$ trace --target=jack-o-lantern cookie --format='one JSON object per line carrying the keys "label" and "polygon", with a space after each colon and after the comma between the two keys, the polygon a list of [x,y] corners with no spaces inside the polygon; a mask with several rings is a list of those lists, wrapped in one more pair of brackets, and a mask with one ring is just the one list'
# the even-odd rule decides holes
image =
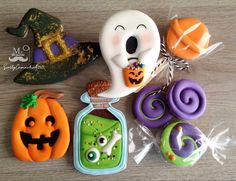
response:
{"label": "jack-o-lantern cookie", "polygon": [[70,139],[70,133],[68,121],[66,114],[62,106],[56,100],[64,95],[61,93],[51,92],[47,90],[39,90],[32,94],[27,94],[23,97],[22,102],[13,122],[11,134],[11,138],[12,148],[15,155],[19,160],[26,161],[45,161],[51,159],[57,159],[62,157],[65,153],[69,145]]}

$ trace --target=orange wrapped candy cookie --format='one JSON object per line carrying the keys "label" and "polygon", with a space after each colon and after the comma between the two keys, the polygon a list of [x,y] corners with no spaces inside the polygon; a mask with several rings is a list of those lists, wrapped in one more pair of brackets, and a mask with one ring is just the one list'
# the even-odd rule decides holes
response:
{"label": "orange wrapped candy cookie", "polygon": [[206,52],[208,47],[210,36],[208,29],[202,22],[197,19],[193,18],[183,18],[177,19],[178,18],[171,20],[170,26],[167,33],[166,42],[167,47],[170,52],[174,55],[178,57],[183,59],[190,60],[197,58]]}

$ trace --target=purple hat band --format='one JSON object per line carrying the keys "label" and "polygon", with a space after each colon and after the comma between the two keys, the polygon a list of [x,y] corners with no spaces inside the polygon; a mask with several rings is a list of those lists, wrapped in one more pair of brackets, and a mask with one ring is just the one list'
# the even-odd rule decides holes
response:
{"label": "purple hat band", "polygon": [[[43,49],[38,47],[35,47],[33,53],[33,62],[36,63],[43,62],[47,60],[47,56]],[[77,46],[79,42],[78,40],[70,36],[66,35],[63,38],[63,39],[65,42],[65,43],[68,48],[72,48]],[[56,43],[52,43],[52,46],[51,44],[50,48],[52,52],[55,56],[59,55],[61,53],[61,49],[60,48]]]}
{"label": "purple hat band", "polygon": [[177,117],[178,118],[184,120],[193,120],[199,118],[204,112],[206,108],[206,96],[204,91],[199,84],[191,80],[183,79],[174,83],[169,89],[167,95],[167,99],[168,103],[171,113]]}
{"label": "purple hat band", "polygon": [[150,85],[143,88],[137,95],[133,103],[133,113],[137,120],[142,124],[150,128],[155,128],[163,126],[173,117],[169,112],[169,109],[166,103],[165,93],[161,92],[157,94],[152,94],[152,92],[158,92],[159,89],[160,91],[160,87],[154,85]]}

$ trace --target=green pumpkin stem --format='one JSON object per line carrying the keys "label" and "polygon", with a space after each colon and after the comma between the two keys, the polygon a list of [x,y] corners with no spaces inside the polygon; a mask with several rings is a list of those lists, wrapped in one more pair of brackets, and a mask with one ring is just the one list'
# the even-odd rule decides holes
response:
{"label": "green pumpkin stem", "polygon": [[30,107],[36,107],[37,103],[37,95],[36,95],[33,93],[30,93],[26,94],[22,99],[22,103],[21,101],[20,107],[24,108],[25,109],[29,108]]}

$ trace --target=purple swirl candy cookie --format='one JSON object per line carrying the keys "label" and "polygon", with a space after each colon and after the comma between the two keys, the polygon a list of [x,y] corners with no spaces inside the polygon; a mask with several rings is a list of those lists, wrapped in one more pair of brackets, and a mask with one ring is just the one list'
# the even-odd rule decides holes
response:
{"label": "purple swirl candy cookie", "polygon": [[167,97],[168,105],[172,114],[176,116],[178,118],[184,120],[193,120],[199,118],[204,112],[206,108],[206,96],[204,91],[199,84],[198,84],[194,81],[186,79],[181,79],[183,80],[176,81],[169,89],[167,93]]}
{"label": "purple swirl candy cookie", "polygon": [[166,98],[165,93],[161,92],[157,94],[151,94],[160,90],[160,87],[154,85],[150,85],[143,88],[137,95],[137,96],[133,102],[133,113],[137,120],[142,124],[150,128],[155,128],[160,127],[166,124],[173,116],[169,113],[169,109],[166,103]]}
{"label": "purple swirl candy cookie", "polygon": [[178,166],[190,166],[197,162],[202,155],[206,150],[207,146],[205,145],[204,147],[205,141],[205,137],[203,133],[196,127],[191,124],[184,122],[176,122],[170,124],[165,128],[163,132],[162,132],[160,145],[161,151],[166,160]]}

